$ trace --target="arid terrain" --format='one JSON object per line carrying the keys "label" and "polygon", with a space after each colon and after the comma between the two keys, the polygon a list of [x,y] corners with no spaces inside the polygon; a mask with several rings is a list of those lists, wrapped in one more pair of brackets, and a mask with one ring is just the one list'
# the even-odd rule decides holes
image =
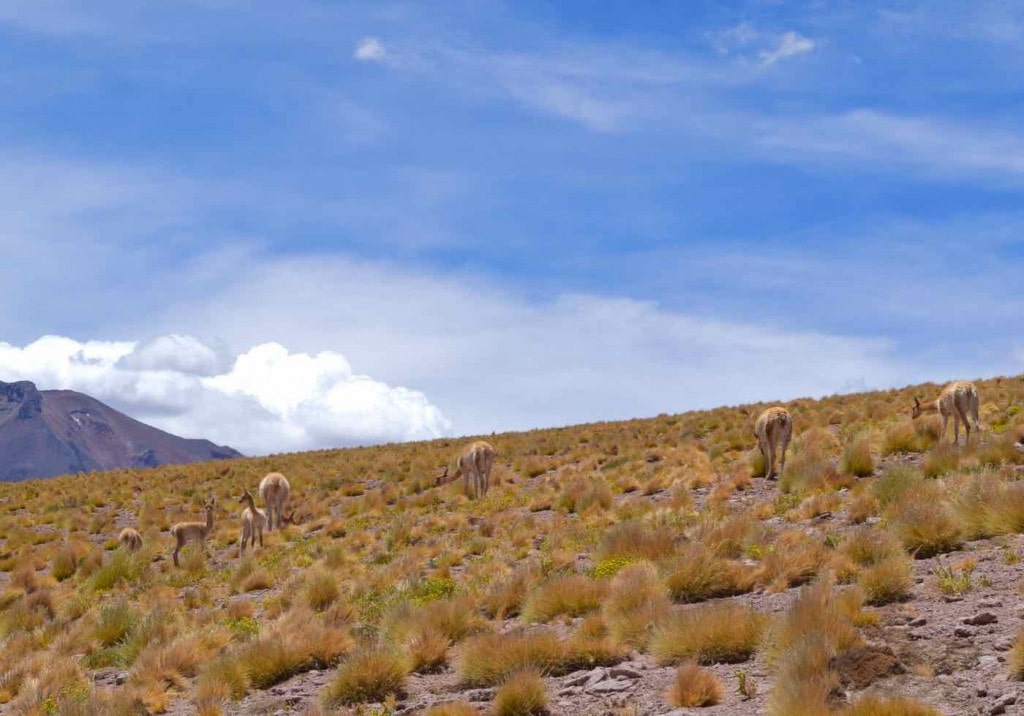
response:
{"label": "arid terrain", "polygon": [[[978,381],[983,431],[957,447],[938,443],[939,416],[908,417],[914,396],[937,398],[936,385],[786,403],[795,425],[785,470],[778,481],[766,481],[751,426],[765,404],[485,437],[498,450],[489,493],[477,501],[462,495],[462,480],[436,487],[436,477],[469,439],[306,453],[0,484],[0,711],[36,714],[276,714],[280,713],[593,714],[946,715],[1024,713],[1024,480],[1024,377]],[[240,495],[274,470],[291,481],[295,523],[264,535],[264,545],[239,557]],[[189,544],[173,566],[171,524],[199,520],[210,497],[216,497],[215,522],[205,550]],[[118,546],[118,532],[129,525],[143,534],[143,548],[134,554]]]}

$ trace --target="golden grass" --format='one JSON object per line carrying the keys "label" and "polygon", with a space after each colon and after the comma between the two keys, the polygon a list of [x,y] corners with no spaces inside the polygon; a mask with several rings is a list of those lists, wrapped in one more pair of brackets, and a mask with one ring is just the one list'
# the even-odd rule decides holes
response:
{"label": "golden grass", "polygon": [[[0,593],[0,701],[33,712],[129,713],[166,708],[184,694],[203,715],[220,713],[224,703],[312,668],[336,668],[359,644],[380,646],[408,669],[427,673],[453,665],[460,681],[495,686],[524,668],[554,674],[615,662],[656,644],[686,614],[742,601],[727,596],[753,587],[784,590],[834,570],[845,586],[833,596],[836,625],[869,628],[880,612],[860,607],[902,598],[908,588],[906,550],[921,556],[955,549],[961,540],[1024,533],[1024,487],[1013,468],[1024,460],[1014,441],[1024,433],[1024,381],[1013,378],[978,382],[986,430],[957,452],[936,443],[935,415],[913,422],[906,417],[913,395],[934,396],[937,386],[789,402],[797,427],[782,488],[749,479],[754,406],[488,437],[498,449],[500,478],[485,500],[469,501],[457,488],[433,490],[432,478],[461,446],[452,440],[267,457],[0,485],[0,570],[9,575]],[[303,522],[266,535],[266,548],[237,559],[237,495],[272,470],[289,475]],[[792,645],[773,658],[771,700],[777,713],[814,713],[832,678],[820,658],[841,648],[831,637],[816,645],[813,630],[803,646]],[[204,553],[190,545],[179,570],[170,565],[170,523],[197,515],[208,496],[217,495],[216,525]],[[719,640],[729,654],[750,652],[741,621],[704,640],[699,629],[679,641],[688,655],[671,654],[671,661],[716,657]],[[91,685],[96,670],[112,668],[133,674],[118,694]],[[134,556],[116,548],[118,530],[127,523],[142,532],[146,546]],[[706,607],[670,606],[710,598],[726,600]],[[525,631],[499,635],[516,616]],[[933,597],[939,574],[923,585]]]}
{"label": "golden grass", "polygon": [[554,578],[538,586],[525,604],[522,617],[527,621],[546,622],[558,616],[579,617],[599,608],[607,590],[607,583],[594,580],[582,575],[567,575]]}
{"label": "golden grass", "polygon": [[701,667],[694,661],[687,661],[677,669],[672,682],[667,693],[666,698],[670,705],[679,708],[704,707],[716,705],[723,699],[723,688],[718,679],[709,671]]}
{"label": "golden grass", "polygon": [[676,612],[667,617],[654,631],[649,650],[661,664],[667,664],[693,659],[703,664],[743,662],[752,657],[759,646],[769,619],[752,609],[731,603],[722,603]]}
{"label": "golden grass", "polygon": [[330,708],[344,705],[383,701],[390,696],[403,696],[408,669],[404,660],[400,655],[375,647],[356,652],[343,662],[330,682],[323,691],[323,702]]}
{"label": "golden grass", "polygon": [[538,716],[547,712],[548,699],[543,678],[537,670],[524,670],[514,674],[504,681],[496,693],[493,705],[493,713],[497,716]]}

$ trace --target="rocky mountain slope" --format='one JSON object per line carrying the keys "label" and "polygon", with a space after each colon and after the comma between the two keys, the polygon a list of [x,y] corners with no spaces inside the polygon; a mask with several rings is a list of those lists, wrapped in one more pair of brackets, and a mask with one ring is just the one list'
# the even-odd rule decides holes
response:
{"label": "rocky mountain slope", "polygon": [[84,394],[66,390],[40,390],[30,381],[0,384],[0,480],[13,481],[90,471],[146,467],[240,457],[239,453],[231,448],[217,445],[207,440],[181,438],[135,420]]}

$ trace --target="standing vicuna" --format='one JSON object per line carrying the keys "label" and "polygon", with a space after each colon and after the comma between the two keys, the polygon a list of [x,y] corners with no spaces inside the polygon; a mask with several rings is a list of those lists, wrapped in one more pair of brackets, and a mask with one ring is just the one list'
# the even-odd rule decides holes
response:
{"label": "standing vicuna", "polygon": [[257,536],[262,549],[263,546],[263,531],[268,519],[263,511],[259,510],[251,493],[246,488],[238,502],[248,505],[241,514],[242,526],[240,545],[240,556],[244,555],[247,541],[254,550]]}
{"label": "standing vicuna", "polygon": [[[464,489],[467,495],[474,499],[486,495],[489,488],[490,473],[495,457],[495,450],[488,442],[478,441],[471,444],[464,449],[458,460],[455,472],[450,474],[447,465],[441,474],[437,476],[436,484],[441,485],[456,480],[461,476],[464,478]],[[471,480],[473,485],[473,492],[469,492]]]}
{"label": "standing vicuna", "polygon": [[290,501],[290,486],[288,481],[282,473],[273,472],[266,475],[259,484],[259,494],[264,503],[268,520],[268,531],[273,531],[275,524],[280,529],[285,521],[282,508]]}
{"label": "standing vicuna", "polygon": [[142,547],[143,542],[141,534],[135,529],[130,527],[126,527],[119,532],[118,541],[120,546],[130,552],[138,552]]}
{"label": "standing vicuna", "polygon": [[[787,448],[792,434],[792,419],[789,412],[785,408],[777,406],[764,410],[756,420],[754,432],[765,463],[765,479],[771,479],[784,471]],[[774,471],[776,455],[780,458],[779,473]],[[778,445],[778,454],[775,450]]]}
{"label": "standing vicuna", "polygon": [[176,542],[173,554],[173,559],[175,566],[179,566],[179,552],[184,545],[191,541],[198,541],[205,552],[205,542],[207,537],[213,529],[214,521],[215,497],[211,497],[210,501],[206,505],[206,522],[183,522],[173,525],[170,531]]}
{"label": "standing vicuna", "polygon": [[940,443],[944,437],[950,415],[954,420],[954,445],[959,444],[959,424],[962,419],[966,429],[966,441],[970,440],[971,426],[968,416],[973,417],[976,429],[980,430],[979,417],[979,398],[977,388],[971,381],[957,381],[949,384],[943,389],[938,399],[922,403],[915,397],[911,415],[914,420],[924,413],[938,412],[942,418],[942,429],[939,438]]}

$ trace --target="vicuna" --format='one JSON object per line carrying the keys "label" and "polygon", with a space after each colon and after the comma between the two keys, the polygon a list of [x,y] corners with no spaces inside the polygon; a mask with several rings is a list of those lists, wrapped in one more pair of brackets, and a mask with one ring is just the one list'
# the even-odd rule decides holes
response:
{"label": "vicuna", "polygon": [[134,528],[128,527],[121,530],[118,537],[118,541],[120,546],[130,552],[134,552],[138,551],[142,548],[143,542],[141,534]]}
{"label": "vicuna", "polygon": [[272,531],[276,525],[280,529],[285,522],[283,511],[284,507],[290,499],[290,486],[288,480],[280,473],[274,472],[266,475],[259,484],[259,494],[264,503],[268,520],[268,531]]}
{"label": "vicuna", "polygon": [[[489,488],[490,473],[496,454],[494,448],[485,441],[477,441],[466,447],[461,454],[458,460],[455,472],[450,474],[447,465],[444,470],[436,479],[436,485],[441,485],[456,480],[461,476],[464,478],[464,491],[473,499],[486,495]],[[471,481],[473,486],[472,492],[470,492]]]}
{"label": "vicuna", "polygon": [[246,488],[238,502],[248,505],[241,515],[242,525],[239,556],[244,555],[247,541],[254,550],[257,536],[262,549],[263,545],[263,531],[267,521],[266,515],[256,507],[252,494]]}
{"label": "vicuna", "polygon": [[922,403],[915,397],[911,415],[914,420],[926,413],[938,412],[942,418],[942,426],[939,442],[944,438],[950,415],[954,420],[954,434],[953,445],[959,444],[959,426],[962,419],[966,429],[966,441],[970,441],[971,425],[968,416],[973,417],[975,429],[980,429],[979,418],[979,398],[977,388],[971,381],[957,381],[947,385],[942,391],[938,399]]}
{"label": "vicuna", "polygon": [[198,542],[205,551],[205,542],[207,537],[213,529],[214,521],[215,497],[211,497],[206,506],[206,522],[183,522],[173,525],[170,531],[176,542],[173,554],[173,559],[175,566],[179,566],[179,553],[183,546],[189,542]]}
{"label": "vicuna", "polygon": [[[788,411],[784,408],[778,406],[765,409],[756,420],[754,431],[761,453],[764,457],[765,467],[764,478],[771,479],[783,472],[785,466],[786,452],[792,433],[792,419]],[[780,459],[779,473],[775,473],[774,466],[777,454]]]}

